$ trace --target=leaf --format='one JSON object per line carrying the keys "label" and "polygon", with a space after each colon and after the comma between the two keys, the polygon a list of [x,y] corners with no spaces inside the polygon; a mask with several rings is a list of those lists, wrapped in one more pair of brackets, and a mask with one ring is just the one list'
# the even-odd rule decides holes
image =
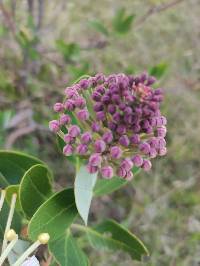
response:
{"label": "leaf", "polygon": [[89,174],[86,168],[86,166],[81,166],[79,170],[76,175],[74,188],[76,205],[79,213],[86,225],[87,223],[89,212],[90,207],[93,194],[93,189],[95,185],[97,177],[97,174]]}
{"label": "leaf", "polygon": [[49,248],[54,257],[59,264],[59,265],[72,266],[87,266],[88,264],[88,260],[86,256],[82,250],[79,247],[76,241],[72,236],[69,230],[67,230],[67,232],[58,239],[55,241],[49,243]]}
{"label": "leaf", "polygon": [[149,69],[149,74],[153,76],[154,76],[159,79],[163,77],[166,72],[168,68],[168,64],[166,63],[162,63],[158,64]]}
{"label": "leaf", "polygon": [[[115,191],[124,186],[128,183],[130,182],[118,177],[113,177],[113,178],[109,180],[105,179],[98,179],[95,186],[94,191],[94,195],[97,196],[101,196],[107,194],[109,194]],[[140,171],[139,168],[134,167],[133,170],[134,177]]]}
{"label": "leaf", "polygon": [[69,189],[66,189],[60,192],[56,193],[44,203],[42,204],[33,216],[29,224],[28,229],[28,233],[30,238],[34,241],[37,239],[38,235],[45,232],[50,234],[50,241],[53,241],[59,238],[66,230],[71,224],[77,216],[77,211],[74,196],[74,192],[72,188]]}
{"label": "leaf", "polygon": [[[4,235],[6,225],[9,211],[10,209],[10,207],[6,201],[5,201],[0,213],[0,239],[2,239]],[[20,233],[21,227],[21,219],[18,213],[15,210],[11,226],[12,230],[13,229],[18,233]]]}
{"label": "leaf", "polygon": [[134,14],[128,15],[126,15],[126,11],[125,8],[122,8],[118,9],[113,19],[112,24],[115,31],[121,34],[127,33],[131,28],[132,23],[135,17],[135,15]]}
{"label": "leaf", "polygon": [[95,229],[88,228],[84,230],[88,233],[87,234],[90,242],[93,247],[98,249],[109,249],[117,251],[117,250],[121,250],[128,253],[132,258],[132,259],[140,261],[141,260],[143,255],[148,256],[149,256],[149,253],[147,249],[141,241],[133,234],[125,228],[123,227],[119,224],[112,220],[107,220],[102,223],[94,228]]}
{"label": "leaf", "polygon": [[21,240],[19,238],[17,242],[11,251],[8,256],[8,260],[10,265],[13,265],[17,260],[27,249],[30,245],[31,244],[27,241]]}
{"label": "leaf", "polygon": [[21,210],[21,205],[19,199],[19,185],[11,185],[7,187],[6,190],[6,199],[9,204],[11,203],[12,196],[15,192],[17,195],[16,204],[15,206],[16,210]]}
{"label": "leaf", "polygon": [[92,27],[98,32],[102,33],[103,35],[108,36],[109,34],[108,30],[107,29],[103,24],[101,21],[97,20],[93,20],[89,22],[89,25]]}
{"label": "leaf", "polygon": [[29,219],[30,219],[42,203],[46,201],[52,194],[51,179],[52,181],[51,173],[47,167],[44,165],[38,164],[33,166],[32,166],[24,175],[21,181],[20,186],[19,192],[21,207],[22,205],[22,209]]}
{"label": "leaf", "polygon": [[5,177],[3,178],[6,179],[2,182],[2,178],[0,178],[0,186],[6,186],[5,181],[9,184],[19,184],[22,177],[27,170],[32,166],[36,164],[44,164],[43,162],[36,158],[25,154],[24,153],[9,151],[0,151],[0,170],[1,176]]}
{"label": "leaf", "polygon": [[63,56],[63,57],[65,60],[66,61],[79,59],[80,53],[80,46],[78,44],[74,43],[65,43],[64,40],[61,39],[56,41],[56,46],[58,50]]}

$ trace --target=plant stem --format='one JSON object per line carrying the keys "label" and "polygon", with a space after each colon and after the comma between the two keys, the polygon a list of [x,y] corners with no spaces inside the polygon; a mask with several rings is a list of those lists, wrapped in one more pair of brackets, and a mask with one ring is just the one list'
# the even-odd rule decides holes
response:
{"label": "plant stem", "polygon": [[5,200],[6,192],[5,190],[1,190],[0,204],[0,212],[3,206],[4,200]]}
{"label": "plant stem", "polygon": [[6,248],[2,254],[0,258],[0,265],[3,265],[3,263],[14,246],[18,240],[18,236],[16,236],[16,238],[11,241]]}
{"label": "plant stem", "polygon": [[2,251],[3,253],[7,245],[7,241],[6,236],[7,233],[10,229],[14,213],[15,207],[17,196],[17,195],[15,192],[12,196],[11,202],[10,209],[8,216],[8,217],[5,230],[4,235],[3,243],[2,247]]}

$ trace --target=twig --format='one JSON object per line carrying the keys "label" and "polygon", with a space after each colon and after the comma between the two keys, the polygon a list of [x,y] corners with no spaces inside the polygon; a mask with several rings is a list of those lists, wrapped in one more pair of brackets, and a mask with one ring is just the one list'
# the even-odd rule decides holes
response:
{"label": "twig", "polygon": [[142,25],[148,18],[156,13],[162,12],[168,9],[173,7],[182,2],[186,0],[174,0],[170,2],[165,4],[157,5],[152,7],[147,11],[145,15],[138,19],[139,20],[135,23],[135,27],[138,27]]}

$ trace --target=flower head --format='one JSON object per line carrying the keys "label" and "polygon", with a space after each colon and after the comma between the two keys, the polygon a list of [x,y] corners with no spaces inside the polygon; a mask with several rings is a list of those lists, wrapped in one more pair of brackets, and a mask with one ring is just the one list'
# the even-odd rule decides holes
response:
{"label": "flower head", "polygon": [[[101,73],[87,79],[82,79],[72,86],[65,89],[65,99],[63,103],[55,103],[54,108],[55,112],[59,113],[59,118],[50,122],[50,129],[61,136],[66,144],[62,152],[67,156],[74,154],[88,160],[87,167],[89,173],[99,172],[105,178],[112,178],[113,175],[117,175],[125,179],[129,180],[133,178],[132,167],[139,167],[148,172],[151,168],[151,159],[156,157],[165,155],[167,151],[165,138],[167,130],[166,127],[167,121],[165,117],[161,115],[160,105],[163,100],[163,96],[162,89],[154,89],[150,86],[155,82],[155,77],[150,77],[145,73],[138,76],[133,76],[122,74],[116,74],[105,76]],[[77,121],[76,125],[74,122],[75,117]]]}

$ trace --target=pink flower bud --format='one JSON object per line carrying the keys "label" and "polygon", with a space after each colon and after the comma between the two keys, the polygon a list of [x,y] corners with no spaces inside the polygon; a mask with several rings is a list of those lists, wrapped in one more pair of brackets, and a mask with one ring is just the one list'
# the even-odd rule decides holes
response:
{"label": "pink flower bud", "polygon": [[53,120],[49,122],[49,128],[52,132],[56,133],[60,130],[60,126],[58,121],[57,120]]}
{"label": "pink flower bud", "polygon": [[64,108],[62,103],[56,103],[54,106],[54,111],[57,112],[62,112]]}
{"label": "pink flower bud", "polygon": [[83,121],[88,120],[89,116],[89,112],[85,109],[78,111],[77,115],[78,119]]}
{"label": "pink flower bud", "polygon": [[81,155],[85,155],[87,153],[88,149],[87,145],[83,144],[79,144],[76,149],[76,152]]}
{"label": "pink flower bud", "polygon": [[113,168],[109,166],[104,166],[106,167],[101,168],[101,173],[103,177],[109,179],[113,177]]}
{"label": "pink flower bud", "polygon": [[63,114],[61,115],[59,120],[61,125],[66,125],[71,123],[71,119],[69,115],[65,114]]}
{"label": "pink flower bud", "polygon": [[95,153],[91,155],[89,159],[89,164],[93,166],[100,166],[100,165],[102,161],[102,157],[99,155],[101,154]]}
{"label": "pink flower bud", "polygon": [[94,146],[95,152],[100,153],[104,152],[106,148],[106,145],[104,141],[102,140],[96,140]]}
{"label": "pink flower bud", "polygon": [[125,176],[124,178],[128,181],[132,180],[133,179],[133,175],[132,171],[128,171]]}
{"label": "pink flower bud", "polygon": [[75,104],[74,100],[70,99],[68,99],[64,104],[64,108],[69,111],[73,111],[75,108]]}
{"label": "pink flower bud", "polygon": [[68,133],[73,137],[77,137],[80,133],[81,131],[79,127],[75,125],[73,125],[68,129]]}
{"label": "pink flower bud", "polygon": [[110,153],[112,158],[118,159],[122,156],[122,152],[121,148],[117,146],[113,146],[112,148],[111,146]]}
{"label": "pink flower bud", "polygon": [[93,166],[89,164],[88,163],[86,167],[88,171],[90,174],[96,173],[98,171],[98,167],[97,166]]}
{"label": "pink flower bud", "polygon": [[136,155],[131,158],[131,159],[133,163],[136,167],[141,167],[143,163],[143,159],[140,155]]}
{"label": "pink flower bud", "polygon": [[86,132],[82,134],[81,137],[81,142],[84,144],[89,144],[87,143],[91,142],[92,138],[92,136],[90,132]]}
{"label": "pink flower bud", "polygon": [[144,170],[145,171],[149,171],[151,169],[152,165],[150,161],[145,159],[143,162],[142,167]]}
{"label": "pink flower bud", "polygon": [[108,131],[104,133],[102,139],[107,143],[111,143],[113,139],[113,135],[111,131]]}
{"label": "pink flower bud", "polygon": [[130,171],[131,170],[133,166],[133,161],[132,163],[131,159],[127,158],[123,160],[120,167],[124,168],[126,171]]}
{"label": "pink flower bud", "polygon": [[73,148],[70,144],[66,144],[68,145],[64,146],[63,150],[63,154],[67,156],[69,156],[73,154]]}

